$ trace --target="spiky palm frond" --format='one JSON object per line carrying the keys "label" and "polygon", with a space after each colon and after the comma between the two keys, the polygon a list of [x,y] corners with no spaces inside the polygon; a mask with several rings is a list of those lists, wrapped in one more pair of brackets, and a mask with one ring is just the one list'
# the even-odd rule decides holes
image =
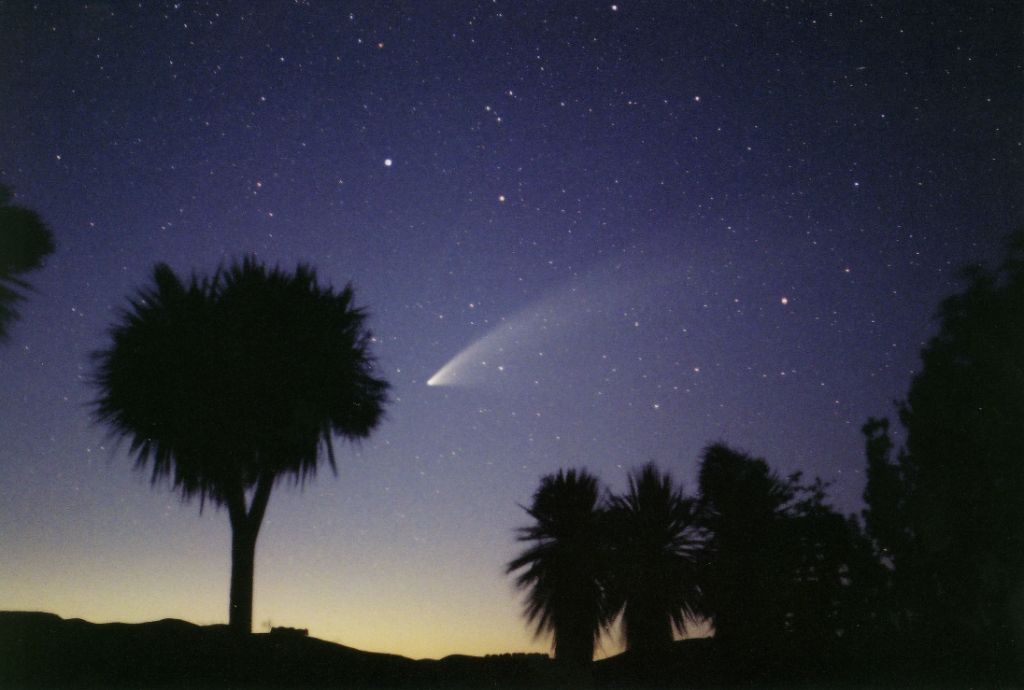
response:
{"label": "spiky palm frond", "polygon": [[314,270],[300,265],[294,273],[268,268],[249,258],[218,271],[212,278],[182,280],[164,263],[155,267],[153,285],[140,291],[111,330],[112,346],[95,354],[98,391],[94,415],[118,436],[128,439],[139,467],[151,466],[153,482],[167,476],[185,499],[195,496],[221,504],[229,487],[252,487],[261,476],[290,477],[299,482],[314,474],[323,448],[333,469],[332,436],[354,440],[367,436],[380,420],[388,384],[374,375],[364,311],[353,306],[350,286],[339,292],[319,286]]}
{"label": "spiky palm frond", "polygon": [[701,532],[696,523],[693,501],[686,498],[668,473],[662,473],[651,463],[630,475],[626,495],[611,497],[609,511],[615,550],[615,576],[613,582],[613,598],[616,608],[621,609],[624,638],[628,649],[644,652],[655,651],[671,643],[674,631],[684,632],[687,622],[696,622],[702,615],[703,605],[698,573],[698,559],[702,541]]}
{"label": "spiky palm frond", "polygon": [[20,275],[41,269],[46,257],[54,251],[53,237],[48,227],[35,211],[18,206],[10,205],[12,194],[7,187],[0,185],[0,341],[6,339],[8,326],[20,316],[16,305],[25,299],[24,292],[32,288]]}

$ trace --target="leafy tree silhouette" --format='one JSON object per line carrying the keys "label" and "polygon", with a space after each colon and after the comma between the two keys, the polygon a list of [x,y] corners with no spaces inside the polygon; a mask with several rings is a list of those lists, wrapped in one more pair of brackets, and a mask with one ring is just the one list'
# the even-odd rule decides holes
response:
{"label": "leafy tree silhouette", "polygon": [[0,341],[7,340],[9,325],[18,318],[17,303],[24,300],[23,291],[31,289],[30,285],[20,276],[41,268],[46,257],[55,250],[51,232],[36,212],[11,204],[12,194],[9,188],[0,183]]}
{"label": "leafy tree silhouette", "polygon": [[862,512],[866,533],[873,541],[881,559],[892,567],[908,552],[910,536],[906,516],[904,480],[900,464],[892,459],[893,444],[889,432],[889,419],[869,418],[862,428],[868,465],[866,486],[863,497],[868,508]]}
{"label": "leafy tree silhouette", "polygon": [[915,546],[907,514],[906,489],[901,462],[902,450],[896,460],[892,456],[894,445],[889,434],[889,420],[885,418],[869,418],[862,428],[865,439],[865,449],[867,460],[867,480],[863,496],[866,508],[862,513],[865,534],[875,555],[878,566],[874,602],[876,636],[889,638],[898,637],[912,632],[912,610],[923,608],[919,605],[909,605],[912,600],[920,598],[922,594],[915,583],[930,576],[916,571],[922,562],[912,556]]}
{"label": "leafy tree silhouette", "polygon": [[364,311],[354,306],[351,285],[338,292],[318,284],[314,270],[302,264],[292,273],[270,269],[248,257],[207,278],[182,281],[165,263],[155,266],[152,286],[141,289],[111,330],[112,345],[95,354],[97,396],[94,418],[108,425],[114,435],[128,439],[138,468],[150,467],[153,484],[166,476],[186,501],[198,496],[201,512],[206,501],[227,508],[232,531],[232,558],[229,617],[232,631],[251,633],[255,544],[273,486],[284,477],[300,485],[316,473],[322,452],[336,473],[332,439],[335,434],[352,441],[368,436],[381,419],[389,385],[374,375]]}
{"label": "leafy tree silhouette", "polygon": [[698,518],[707,533],[702,559],[705,610],[715,626],[716,636],[732,654],[738,653],[755,662],[786,665],[785,655],[802,649],[803,660],[792,658],[793,663],[805,664],[811,650],[823,652],[863,636],[862,631],[875,614],[869,599],[879,590],[879,568],[869,544],[854,519],[846,519],[826,504],[826,485],[819,480],[804,486],[798,473],[782,479],[763,461],[719,443],[705,448],[699,472]]}
{"label": "leafy tree silhouette", "polygon": [[523,507],[535,522],[518,530],[518,540],[532,544],[506,566],[508,574],[520,571],[515,580],[517,586],[527,591],[524,607],[526,620],[535,626],[536,635],[552,633],[555,659],[568,666],[585,669],[591,663],[595,643],[612,619],[607,593],[608,572],[610,555],[598,479],[584,470],[570,470],[543,477],[529,508]]}
{"label": "leafy tree silhouette", "polygon": [[906,400],[898,405],[899,418],[905,430],[905,446],[895,462],[888,459],[887,430],[876,420],[869,420],[867,524],[878,545],[892,556],[898,590],[916,636],[933,649],[945,655],[951,644],[973,647],[972,656],[993,668],[1018,664],[1017,672],[1024,672],[1020,640],[1024,639],[1024,288],[1024,230],[1010,236],[1005,259],[994,272],[975,265],[964,270],[965,290],[944,300],[938,311],[939,331],[921,352],[922,368],[912,381]]}
{"label": "leafy tree silhouette", "polygon": [[749,643],[768,639],[782,634],[784,616],[778,592],[789,584],[780,543],[780,523],[786,505],[793,497],[793,492],[786,482],[773,473],[764,460],[753,458],[719,443],[704,449],[698,477],[699,487],[698,507],[701,523],[709,532],[704,552],[704,577],[706,605],[715,629],[716,638],[728,643]]}
{"label": "leafy tree silhouette", "polygon": [[878,630],[878,608],[874,601],[884,592],[884,570],[875,558],[871,545],[854,517],[844,517],[827,504],[826,484],[819,479],[808,485],[801,485],[794,476],[788,483],[795,499],[786,506],[777,525],[779,532],[776,542],[785,571],[791,579],[779,592],[786,596],[784,630],[803,651],[822,651],[842,645],[848,647],[867,644],[870,636]]}
{"label": "leafy tree silhouette", "polygon": [[614,564],[612,580],[612,599],[615,610],[621,610],[623,631],[627,649],[648,658],[664,652],[671,646],[674,631],[684,632],[686,622],[697,622],[702,609],[701,590],[698,584],[698,557],[702,536],[696,525],[693,501],[685,497],[668,473],[662,473],[652,462],[629,475],[628,491],[623,495],[610,497],[609,520],[614,547]]}

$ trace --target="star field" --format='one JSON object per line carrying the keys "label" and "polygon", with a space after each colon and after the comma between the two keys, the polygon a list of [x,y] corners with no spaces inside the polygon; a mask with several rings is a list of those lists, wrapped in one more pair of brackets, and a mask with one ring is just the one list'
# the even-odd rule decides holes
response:
{"label": "star field", "polygon": [[[717,439],[764,457],[783,473],[800,470],[833,482],[830,494],[840,510],[859,511],[864,463],[860,425],[905,393],[940,299],[956,289],[959,267],[999,256],[1000,237],[1022,222],[1022,9],[1011,2],[893,3],[489,2],[110,2],[54,4],[0,1],[0,179],[51,225],[57,246],[0,355],[0,609],[38,609],[95,620],[226,620],[229,533],[225,514],[182,504],[165,486],[154,487],[89,418],[91,352],[105,345],[107,326],[160,260],[183,272],[211,273],[221,261],[249,253],[287,268],[306,260],[336,287],[350,281],[369,312],[380,371],[394,386],[388,418],[366,443],[340,449],[338,478],[325,472],[305,488],[277,486],[257,548],[255,621],[309,628],[312,635],[361,648],[418,656],[548,649],[529,635],[503,565],[516,550],[513,532],[540,477],[561,467],[585,466],[617,489],[630,468],[654,459],[692,488],[698,452]],[[464,352],[449,386],[431,380]]]}

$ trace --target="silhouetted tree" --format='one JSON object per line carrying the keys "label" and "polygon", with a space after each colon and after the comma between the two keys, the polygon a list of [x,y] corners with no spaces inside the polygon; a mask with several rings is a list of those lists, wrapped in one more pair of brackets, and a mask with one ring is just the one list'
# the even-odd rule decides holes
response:
{"label": "silhouetted tree", "polygon": [[867,516],[874,537],[887,549],[896,537],[895,573],[916,634],[936,648],[967,644],[997,664],[1015,657],[1024,672],[1024,653],[1019,650],[1024,634],[1024,232],[1014,233],[1004,261],[995,272],[975,266],[965,269],[966,289],[944,300],[938,312],[939,332],[921,352],[922,368],[913,379],[906,400],[899,405],[899,418],[905,430],[905,447],[896,464],[878,464],[869,449],[869,487],[898,485],[903,494],[894,499],[869,495]]}
{"label": "silhouetted tree", "polygon": [[716,636],[724,645],[753,659],[768,661],[779,658],[780,650],[824,650],[857,633],[873,615],[867,603],[878,584],[878,571],[870,547],[854,520],[846,519],[826,504],[825,484],[818,480],[808,485],[801,484],[799,473],[784,479],[775,474],[764,461],[717,443],[705,449],[699,472],[698,516],[708,534],[703,556],[703,584],[706,611],[715,626]]}
{"label": "silhouetted tree", "polygon": [[38,214],[31,210],[11,204],[12,195],[9,188],[0,184],[0,342],[7,339],[9,325],[20,316],[15,305],[24,299],[23,291],[32,289],[21,276],[41,268],[46,257],[54,251],[52,234]]}
{"label": "silhouetted tree", "polygon": [[819,479],[808,485],[801,485],[795,476],[788,481],[795,498],[784,509],[777,524],[780,533],[777,542],[782,553],[782,567],[791,579],[780,591],[786,596],[784,629],[803,650],[826,649],[838,645],[865,644],[865,638],[878,631],[878,607],[875,600],[884,593],[885,571],[875,558],[871,545],[855,518],[842,516],[827,503],[826,484]]}
{"label": "silhouetted tree", "polygon": [[893,567],[907,553],[909,538],[905,502],[905,487],[900,464],[892,459],[893,442],[889,436],[889,419],[869,418],[862,428],[862,432],[865,436],[865,447],[868,464],[866,485],[863,497],[867,508],[863,513],[866,534],[872,539],[882,559]]}
{"label": "silhouetted tree", "polygon": [[366,437],[380,421],[388,384],[374,375],[364,311],[354,306],[351,286],[339,292],[319,285],[314,270],[300,264],[293,274],[247,259],[207,278],[182,281],[165,263],[154,268],[153,285],[141,290],[111,329],[112,345],[95,354],[97,397],[94,418],[109,425],[115,435],[128,439],[138,467],[150,466],[153,483],[166,476],[186,500],[198,496],[201,510],[207,500],[227,508],[232,531],[232,560],[229,617],[233,631],[251,633],[255,543],[274,483],[286,477],[299,484],[315,474],[323,453],[334,471],[333,435],[352,440]]}
{"label": "silhouetted tree", "polygon": [[865,439],[865,449],[867,460],[867,480],[863,496],[866,508],[862,513],[865,533],[875,554],[877,563],[875,595],[873,600],[876,634],[879,638],[891,638],[905,633],[909,630],[911,610],[918,607],[909,603],[922,595],[914,583],[924,574],[913,574],[920,566],[920,560],[913,557],[914,543],[907,515],[905,482],[899,457],[891,457],[894,446],[889,433],[889,419],[869,418],[862,428]]}
{"label": "silhouetted tree", "polygon": [[612,583],[613,602],[617,610],[621,610],[623,631],[627,649],[648,656],[667,650],[672,643],[674,631],[684,632],[686,623],[699,620],[702,604],[697,569],[701,535],[695,523],[694,505],[674,483],[670,474],[660,472],[652,462],[630,474],[628,490],[624,495],[610,497],[609,515],[615,555]]}
{"label": "silhouetted tree", "polygon": [[570,470],[543,477],[529,508],[523,508],[534,519],[534,524],[518,529],[518,540],[531,545],[507,565],[508,574],[520,571],[515,580],[517,586],[527,591],[524,607],[526,620],[535,626],[536,635],[552,633],[555,658],[568,665],[581,668],[591,664],[595,643],[611,619],[607,590],[609,559],[608,542],[598,480],[586,470]]}
{"label": "silhouetted tree", "polygon": [[779,592],[790,584],[780,543],[780,522],[784,515],[784,507],[794,497],[791,487],[771,471],[764,460],[754,458],[721,444],[714,444],[704,450],[699,472],[699,511],[701,524],[709,531],[704,553],[704,590],[707,609],[716,631],[716,637],[725,642],[761,643],[784,633],[784,611]]}

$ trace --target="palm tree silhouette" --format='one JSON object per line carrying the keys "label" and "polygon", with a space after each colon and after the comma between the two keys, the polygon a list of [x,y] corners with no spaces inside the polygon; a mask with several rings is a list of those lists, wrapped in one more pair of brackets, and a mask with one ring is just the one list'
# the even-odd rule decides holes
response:
{"label": "palm tree silhouette", "polygon": [[36,212],[19,206],[11,205],[12,193],[6,186],[0,184],[0,341],[6,340],[8,327],[19,315],[15,305],[24,299],[23,291],[31,289],[29,284],[19,275],[42,268],[44,258],[55,250],[51,232]]}
{"label": "palm tree silhouette", "polygon": [[702,597],[697,569],[699,551],[702,542],[700,530],[696,526],[693,500],[685,498],[668,473],[661,473],[652,462],[630,474],[628,490],[624,496],[611,496],[609,513],[615,556],[612,596],[616,609],[621,610],[624,637],[627,649],[645,655],[660,653],[671,645],[674,631],[684,632],[686,623],[699,621],[702,608]]}
{"label": "palm tree silhouette", "polygon": [[518,529],[518,540],[533,544],[507,565],[507,573],[522,571],[516,578],[516,585],[528,592],[524,605],[526,620],[535,626],[537,635],[552,633],[555,659],[571,667],[586,667],[592,660],[595,643],[611,619],[606,592],[608,572],[608,550],[598,480],[586,470],[570,470],[543,477],[530,507],[523,509],[536,521],[533,525]]}
{"label": "palm tree silhouette", "polygon": [[185,284],[165,263],[155,266],[153,286],[140,290],[111,330],[111,347],[95,353],[98,395],[93,416],[110,427],[113,435],[128,439],[138,468],[150,467],[152,483],[166,477],[185,500],[198,496],[201,510],[207,501],[227,508],[232,531],[232,559],[229,618],[232,631],[251,633],[255,543],[274,483],[286,477],[301,485],[316,473],[323,449],[332,470],[336,472],[332,436],[355,440],[368,436],[381,419],[389,384],[373,375],[370,333],[364,329],[365,312],[354,306],[351,286],[339,292],[319,285],[314,270],[302,264],[292,273],[269,269],[249,257],[206,279],[192,278]]}

